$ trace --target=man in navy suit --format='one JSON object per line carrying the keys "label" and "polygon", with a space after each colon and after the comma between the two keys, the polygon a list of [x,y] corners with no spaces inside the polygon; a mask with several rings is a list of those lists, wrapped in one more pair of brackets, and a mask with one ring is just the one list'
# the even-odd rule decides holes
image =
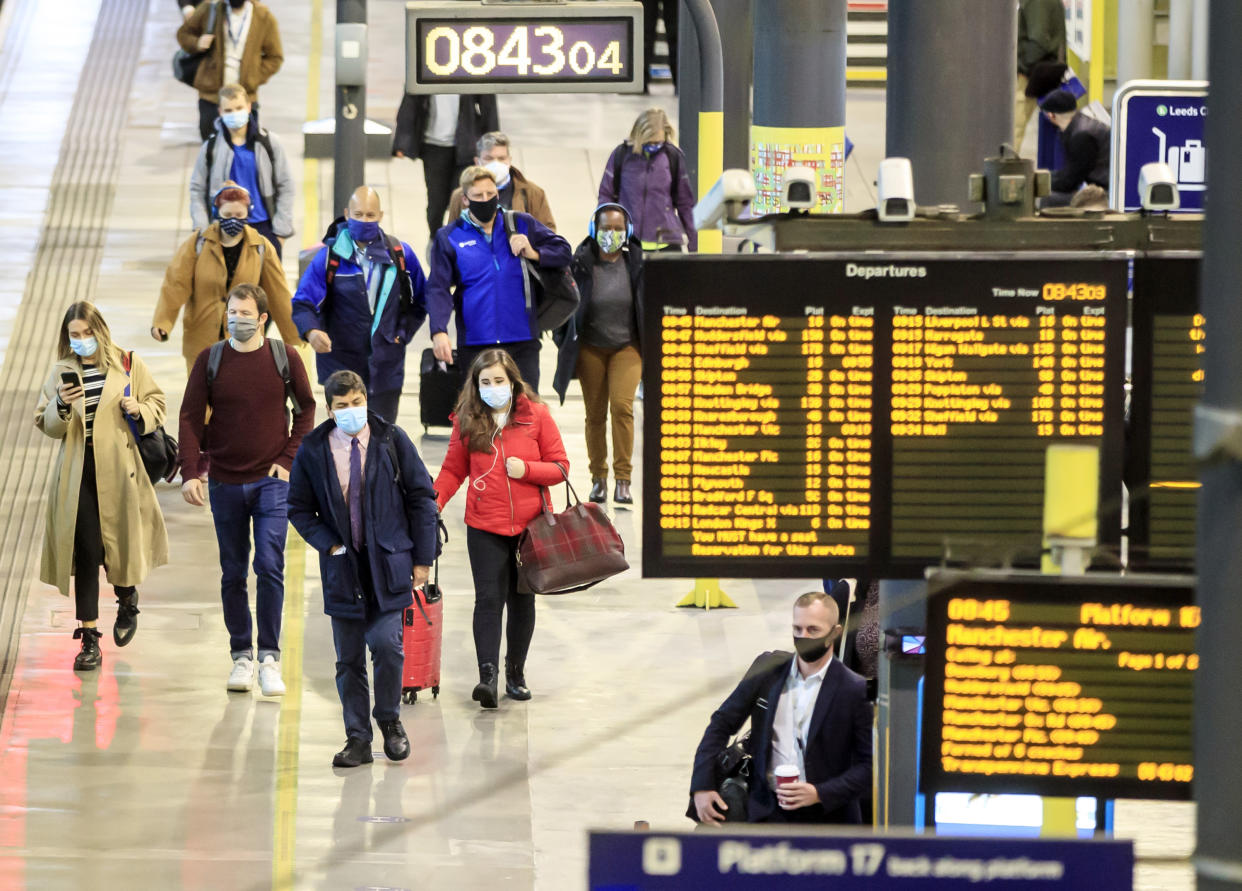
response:
{"label": "man in navy suit", "polygon": [[[812,592],[798,596],[793,609],[793,635],[796,652],[767,652],[756,659],[739,685],[713,715],[695,754],[688,818],[712,825],[725,821],[727,806],[719,794],[718,757],[749,716],[752,730],[746,749],[752,755],[747,818],[750,822],[861,823],[859,799],[870,790],[872,766],[872,709],[867,699],[865,680],[832,656],[831,647],[842,633],[837,603],[826,593]],[[784,764],[798,768],[798,782],[785,783],[777,791],[773,771]]]}

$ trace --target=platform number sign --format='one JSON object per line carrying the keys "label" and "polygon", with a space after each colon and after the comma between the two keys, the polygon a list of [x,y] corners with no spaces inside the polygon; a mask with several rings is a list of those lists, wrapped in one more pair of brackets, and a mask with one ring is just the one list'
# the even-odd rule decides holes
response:
{"label": "platform number sign", "polygon": [[407,93],[587,92],[630,92],[642,88],[641,4],[629,2],[600,2],[594,0],[540,8],[532,5],[487,5],[464,2],[412,2],[407,5]]}

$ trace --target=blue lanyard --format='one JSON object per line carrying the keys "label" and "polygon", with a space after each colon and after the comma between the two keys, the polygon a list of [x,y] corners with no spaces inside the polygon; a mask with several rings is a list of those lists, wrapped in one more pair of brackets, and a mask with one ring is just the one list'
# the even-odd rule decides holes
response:
{"label": "blue lanyard", "polygon": [[246,26],[250,13],[250,7],[247,6],[240,22],[237,34],[235,36],[231,23],[231,16],[226,14],[226,27],[230,41],[236,46],[240,37],[245,31]]}

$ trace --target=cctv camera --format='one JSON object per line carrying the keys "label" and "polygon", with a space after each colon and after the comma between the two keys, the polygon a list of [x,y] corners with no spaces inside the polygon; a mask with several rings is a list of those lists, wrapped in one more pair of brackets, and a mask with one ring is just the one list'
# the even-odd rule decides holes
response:
{"label": "cctv camera", "polygon": [[881,163],[877,180],[878,198],[877,210],[879,219],[886,222],[907,222],[914,219],[916,208],[914,196],[912,168],[910,159],[902,157],[885,158]]}
{"label": "cctv camera", "polygon": [[696,228],[701,231],[719,228],[723,223],[738,219],[747,211],[756,192],[754,180],[750,171],[742,169],[729,169],[724,171],[720,177],[706,195],[701,198],[694,208],[694,220]]}
{"label": "cctv camera", "polygon": [[818,204],[817,185],[817,172],[814,168],[806,167],[790,167],[785,170],[782,180],[782,206],[788,210],[811,210]]}
{"label": "cctv camera", "polygon": [[1140,169],[1138,185],[1141,207],[1148,211],[1167,211],[1179,209],[1180,199],[1176,176],[1168,164],[1160,162],[1145,163]]}

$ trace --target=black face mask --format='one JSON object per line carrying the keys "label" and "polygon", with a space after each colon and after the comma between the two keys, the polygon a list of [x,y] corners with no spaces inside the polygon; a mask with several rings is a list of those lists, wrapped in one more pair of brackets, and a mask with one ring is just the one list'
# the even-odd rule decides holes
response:
{"label": "black face mask", "polygon": [[480,223],[485,225],[491,221],[496,215],[499,205],[499,196],[495,196],[484,201],[479,201],[469,200],[469,208],[470,214]]}
{"label": "black face mask", "polygon": [[235,10],[240,9],[245,5],[246,0],[229,0],[229,5]]}
{"label": "black face mask", "polygon": [[798,655],[804,662],[811,663],[817,662],[827,654],[840,633],[839,629],[830,632],[822,637],[793,637],[794,644]]}

